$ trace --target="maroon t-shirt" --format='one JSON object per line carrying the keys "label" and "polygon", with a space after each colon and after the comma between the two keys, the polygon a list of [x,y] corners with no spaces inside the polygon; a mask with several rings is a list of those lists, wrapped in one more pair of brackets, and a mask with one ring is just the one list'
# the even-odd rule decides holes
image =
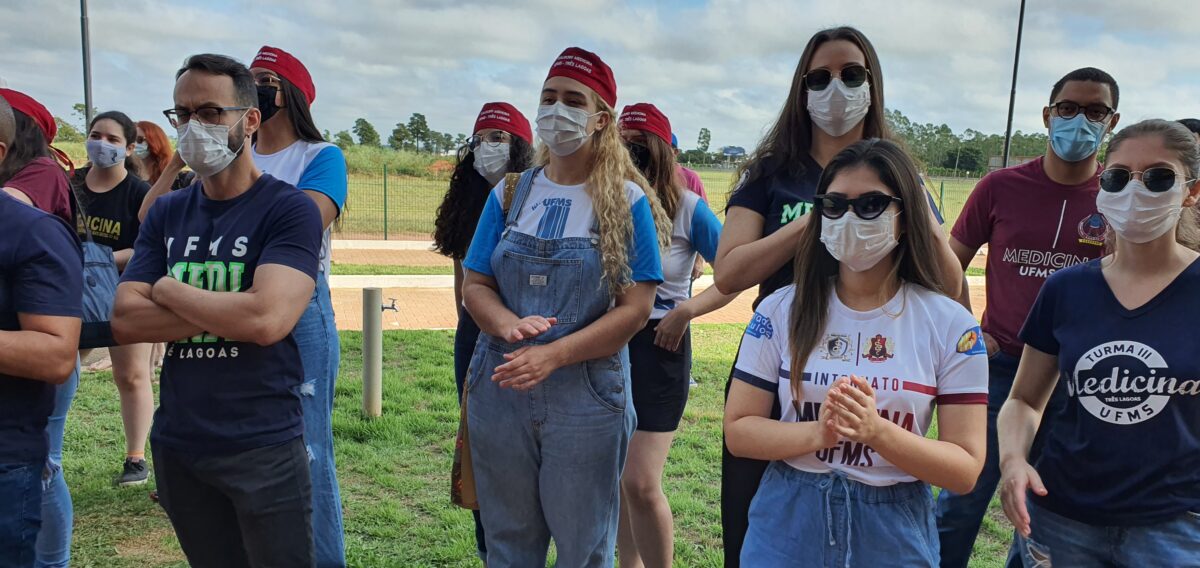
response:
{"label": "maroon t-shirt", "polygon": [[970,195],[951,233],[956,240],[970,248],[978,248],[988,243],[986,305],[981,328],[993,337],[1005,353],[1019,357],[1023,348],[1019,333],[1046,278],[1056,270],[1095,259],[1102,255],[1107,224],[1096,208],[1099,173],[1087,182],[1074,186],[1063,185],[1048,179],[1041,158],[1028,163],[992,172],[981,180]]}
{"label": "maroon t-shirt", "polygon": [[75,222],[72,212],[69,195],[70,187],[66,173],[60,165],[50,158],[42,157],[31,161],[3,185],[18,190],[27,195],[36,208],[59,217],[74,228]]}

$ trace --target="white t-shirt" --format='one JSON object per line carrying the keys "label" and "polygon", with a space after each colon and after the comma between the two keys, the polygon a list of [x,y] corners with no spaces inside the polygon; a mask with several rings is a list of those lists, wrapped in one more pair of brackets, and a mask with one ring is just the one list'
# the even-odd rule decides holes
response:
{"label": "white t-shirt", "polygon": [[[347,171],[344,157],[340,149],[335,145],[323,142],[310,142],[299,140],[282,150],[270,155],[260,154],[252,147],[252,156],[257,167],[265,173],[301,189],[316,191],[327,195],[341,212],[347,197]],[[323,235],[322,245],[320,253],[320,271],[328,274],[330,267],[330,249],[331,231],[327,228]]]}
{"label": "white t-shirt", "polygon": [[[816,421],[828,389],[837,379],[854,374],[867,380],[875,391],[878,414],[918,435],[925,436],[937,404],[987,404],[988,366],[981,330],[972,315],[956,301],[917,285],[904,284],[894,298],[880,308],[866,312],[850,310],[832,292],[827,323],[816,351],[810,356],[804,369],[803,401],[793,405],[790,377],[791,362],[789,336],[790,312],[796,290],[793,284],[780,289],[762,301],[746,330],[733,377],[763,389],[777,391],[782,409],[781,422]],[[917,480],[888,462],[870,446],[843,439],[834,447],[785,460],[789,465],[805,472],[824,473],[837,469],[856,481],[878,487]]]}
{"label": "white t-shirt", "polygon": [[662,319],[671,310],[690,297],[692,271],[697,253],[710,262],[714,262],[722,225],[700,196],[690,191],[683,191],[672,224],[671,244],[662,259],[664,281],[657,288],[651,319]]}

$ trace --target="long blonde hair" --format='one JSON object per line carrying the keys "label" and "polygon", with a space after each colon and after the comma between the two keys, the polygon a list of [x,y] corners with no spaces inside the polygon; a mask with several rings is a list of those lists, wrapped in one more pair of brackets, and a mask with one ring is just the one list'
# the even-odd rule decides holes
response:
{"label": "long blonde hair", "polygon": [[[670,243],[671,220],[663,208],[657,194],[634,164],[620,136],[616,111],[592,91],[589,96],[599,111],[610,115],[609,126],[592,133],[592,157],[585,188],[592,200],[599,227],[599,241],[603,274],[611,294],[615,297],[634,285],[628,256],[630,245],[633,241],[633,223],[630,211],[631,205],[626,197],[625,182],[632,181],[642,189],[646,196],[655,224],[660,251],[665,251]],[[541,144],[536,162],[543,167],[549,162],[550,156],[547,146]]]}

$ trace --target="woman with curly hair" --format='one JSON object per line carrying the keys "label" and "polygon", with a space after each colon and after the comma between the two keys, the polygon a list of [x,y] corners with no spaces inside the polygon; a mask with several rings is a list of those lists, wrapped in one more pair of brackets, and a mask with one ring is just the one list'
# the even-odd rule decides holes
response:
{"label": "woman with curly hair", "polygon": [[544,566],[551,538],[555,541],[559,566],[611,568],[618,521],[620,477],[636,419],[630,404],[628,342],[650,319],[656,287],[663,280],[660,253],[669,242],[670,220],[622,143],[616,120],[616,85],[610,68],[591,52],[570,47],[555,60],[541,91],[536,131],[544,144],[534,168],[524,173],[516,184],[500,183],[489,196],[466,259],[465,306],[482,330],[468,372],[465,401],[477,495],[488,544],[487,566]]}

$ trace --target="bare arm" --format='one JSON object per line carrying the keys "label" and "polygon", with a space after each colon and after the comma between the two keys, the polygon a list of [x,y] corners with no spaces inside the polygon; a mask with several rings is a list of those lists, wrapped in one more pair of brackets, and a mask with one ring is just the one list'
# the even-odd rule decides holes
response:
{"label": "bare arm", "polygon": [[456,313],[463,305],[463,294],[465,276],[462,261],[457,259],[453,261],[454,271],[454,285],[455,307]]}
{"label": "bare arm", "polygon": [[123,272],[133,254],[134,250],[133,248],[129,248],[113,252],[114,259],[118,272]]}
{"label": "bare arm", "polygon": [[722,294],[716,286],[710,286],[701,293],[687,300],[668,312],[656,326],[655,344],[660,347],[672,351],[678,351],[682,341],[683,336],[692,320],[700,316],[724,307],[737,298],[738,294]]}
{"label": "bare arm", "polygon": [[714,275],[715,285],[722,293],[735,294],[757,285],[794,259],[799,235],[808,221],[808,216],[800,216],[769,236],[763,237],[764,217],[751,209],[735,206],[729,208],[723,228],[714,265]]}
{"label": "bare arm", "polygon": [[0,373],[55,384],[62,384],[68,379],[75,367],[81,324],[81,318],[18,313],[18,321],[21,329],[17,331],[0,331]]}
{"label": "bare arm", "polygon": [[951,238],[942,228],[932,211],[932,207],[927,207],[929,222],[931,226],[931,233],[936,239],[938,255],[938,263],[941,274],[940,278],[947,296],[951,298],[959,298],[964,291],[963,285],[965,266],[960,263],[960,258],[949,242]]}
{"label": "bare arm", "polygon": [[14,198],[30,206],[34,206],[32,200],[23,192],[17,189],[8,187],[4,187],[3,191]]}
{"label": "bare arm", "polygon": [[174,152],[170,161],[167,166],[148,192],[144,198],[138,213],[138,217],[139,221],[144,221],[154,201],[160,197],[170,192],[172,184],[185,165],[177,152]]}
{"label": "bare arm", "polygon": [[971,311],[970,295],[968,285],[966,278],[966,271],[976,254],[977,254],[978,248],[973,249],[963,244],[952,236],[948,238],[948,244],[958,261],[963,274],[962,279],[962,291],[958,298],[958,302],[962,305],[969,311]]}
{"label": "bare arm", "polygon": [[835,444],[838,437],[824,426],[828,416],[828,404],[822,404],[819,422],[783,422],[769,418],[776,394],[735,379],[731,384],[724,414],[724,432],[730,453],[738,457],[765,460],[781,460],[812,453]]}
{"label": "bare arm", "polygon": [[151,296],[155,302],[210,333],[234,341],[251,342],[264,346],[276,343],[287,337],[305,310],[315,287],[315,281],[302,271],[279,264],[264,264],[255,268],[253,287],[244,292],[213,292],[194,287],[170,278],[160,279],[155,285]]}
{"label": "bare arm", "polygon": [[125,345],[139,343],[172,342],[202,334],[204,330],[154,302],[151,297],[152,285],[140,282],[123,282],[118,285],[111,322],[114,339],[120,344]]}
{"label": "bare arm", "polygon": [[1025,504],[1026,492],[1030,489],[1042,495],[1046,495],[1046,490],[1034,468],[1028,462],[1028,455],[1039,426],[1046,405],[1053,392],[1058,372],[1058,358],[1026,345],[1024,349],[1011,392],[997,418],[997,434],[1000,441],[999,458],[1002,476],[1001,487],[1001,497],[1006,515],[1022,535],[1029,536],[1029,518]]}
{"label": "bare arm", "polygon": [[321,216],[322,226],[322,230],[329,228],[331,224],[335,221],[339,213],[338,208],[331,198],[325,194],[314,190],[303,190],[314,202],[317,206]]}

